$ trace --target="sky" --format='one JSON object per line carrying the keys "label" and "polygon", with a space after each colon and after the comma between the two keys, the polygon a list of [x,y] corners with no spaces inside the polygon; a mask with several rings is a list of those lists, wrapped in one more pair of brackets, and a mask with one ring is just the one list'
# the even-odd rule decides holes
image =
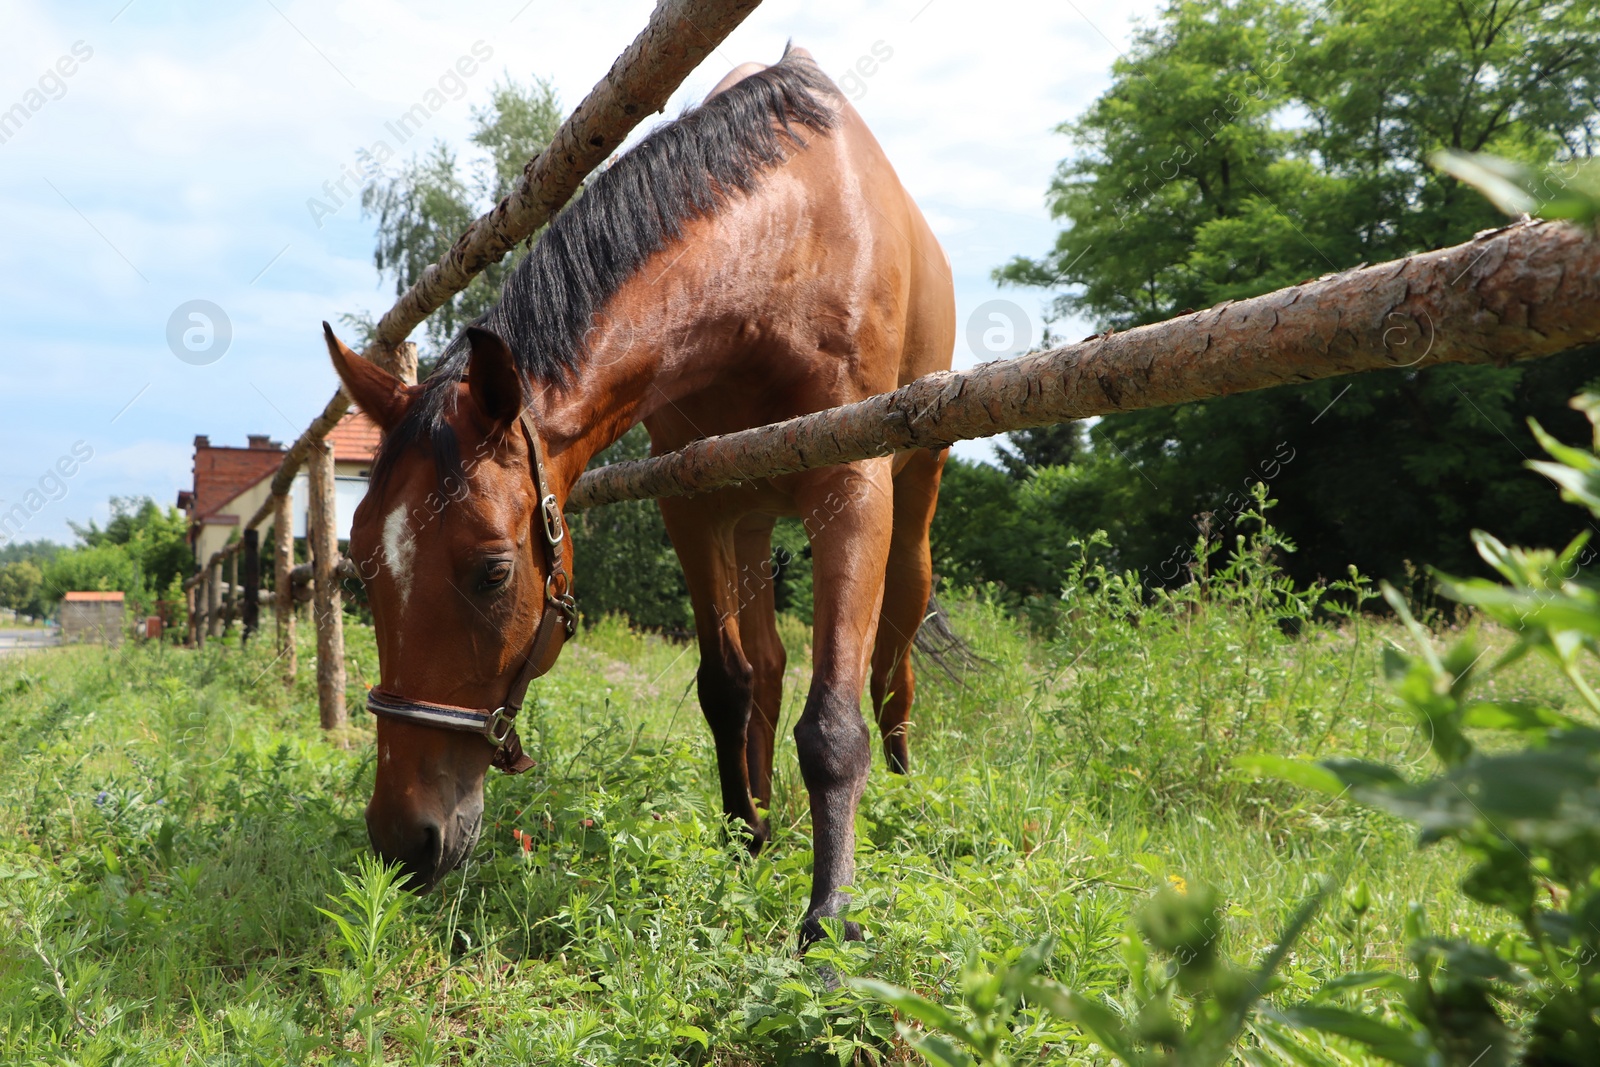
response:
{"label": "sky", "polygon": [[[113,0],[52,4],[0,3],[0,459],[0,515],[22,501],[32,514],[13,538],[71,541],[70,521],[106,520],[111,495],[148,496],[168,505],[190,484],[193,436],[241,446],[252,432],[291,442],[337,388],[318,325],[348,312],[383,313],[395,292],[372,264],[374,224],[337,186],[362,149],[383,138],[406,156],[438,139],[466,151],[472,108],[484,106],[496,79],[550,78],[566,110],[576,106],[648,20],[651,0],[486,0],[449,5],[371,0],[251,0],[223,5],[197,0]],[[1055,165],[1074,148],[1054,127],[1079,114],[1109,85],[1111,64],[1156,2],[896,0],[767,0],[711,55],[630,142],[699,99],[737,62],[775,60],[791,38],[846,88],[953,260],[958,304],[957,368],[1020,351],[1041,336],[1049,293],[995,288],[989,272],[1015,255],[1043,253],[1056,235],[1043,198]],[[445,78],[446,102],[404,146],[386,128]],[[473,58],[474,75],[450,79],[461,56]],[[1060,323],[1063,336],[1088,334],[1089,323]],[[981,458],[989,446],[971,442],[958,451]]]}

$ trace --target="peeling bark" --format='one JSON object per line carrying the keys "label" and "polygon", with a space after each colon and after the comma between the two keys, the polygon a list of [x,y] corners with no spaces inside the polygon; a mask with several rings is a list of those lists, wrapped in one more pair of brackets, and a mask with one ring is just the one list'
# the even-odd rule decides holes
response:
{"label": "peeling bark", "polygon": [[935,448],[997,433],[1367,371],[1463,363],[1509,364],[1600,342],[1600,241],[1564,224],[1528,222],[1482,233],[1466,244],[1332,275],[1248,300],[1232,301],[1170,320],[966,371],[931,374],[888,394],[780,423],[701,440],[664,457],[613,464],[582,475],[565,506],[574,511],[626,500],[691,495],[750,480],[755,470],[764,478],[916,448]]}

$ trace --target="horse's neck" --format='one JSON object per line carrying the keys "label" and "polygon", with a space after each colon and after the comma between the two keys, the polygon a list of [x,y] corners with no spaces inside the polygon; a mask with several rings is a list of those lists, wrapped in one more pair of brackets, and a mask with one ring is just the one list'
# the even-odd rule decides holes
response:
{"label": "horse's neck", "polygon": [[657,409],[678,399],[715,371],[726,346],[684,321],[684,282],[676,277],[669,294],[647,267],[634,280],[624,284],[602,310],[596,327],[587,340],[586,353],[566,387],[552,386],[534,398],[534,408],[564,495],[592,458]]}

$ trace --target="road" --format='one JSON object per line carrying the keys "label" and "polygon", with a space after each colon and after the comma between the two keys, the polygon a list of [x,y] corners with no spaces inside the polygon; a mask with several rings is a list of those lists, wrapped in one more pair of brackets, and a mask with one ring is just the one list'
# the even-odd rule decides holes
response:
{"label": "road", "polygon": [[0,629],[0,656],[55,646],[59,643],[59,631],[53,629],[31,628],[29,629]]}

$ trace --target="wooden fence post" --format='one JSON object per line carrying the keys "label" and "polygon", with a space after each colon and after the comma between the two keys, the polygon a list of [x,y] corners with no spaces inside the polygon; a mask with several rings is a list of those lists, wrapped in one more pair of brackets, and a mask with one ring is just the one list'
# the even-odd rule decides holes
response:
{"label": "wooden fence post", "polygon": [[224,632],[231,632],[240,613],[239,582],[239,553],[235,552],[230,558],[229,567],[230,579],[225,593],[226,605],[224,616]]}
{"label": "wooden fence post", "polygon": [[253,528],[243,531],[243,598],[241,608],[242,625],[241,648],[245,646],[259,626],[260,565],[259,542],[259,530]]}
{"label": "wooden fence post", "polygon": [[207,599],[206,624],[208,637],[220,637],[222,632],[221,590],[222,582],[222,567],[219,560],[208,567],[206,581]]}
{"label": "wooden fence post", "polygon": [[201,591],[199,585],[185,583],[186,608],[188,617],[187,626],[187,644],[191,647],[196,648],[200,647],[202,639],[201,635],[199,611],[201,603]]}
{"label": "wooden fence post", "polygon": [[339,557],[335,486],[335,467],[332,446],[319,440],[310,450],[308,467],[311,509],[308,533],[313,555],[313,611],[317,634],[317,671],[320,718],[323,729],[336,729],[346,725],[344,646],[342,624],[342,600],[336,569]]}
{"label": "wooden fence post", "polygon": [[292,686],[297,673],[297,651],[295,643],[295,606],[292,593],[290,573],[294,565],[294,542],[292,504],[292,495],[284,494],[275,498],[274,505],[275,563],[275,612],[279,658],[283,665],[283,681],[286,686]]}

